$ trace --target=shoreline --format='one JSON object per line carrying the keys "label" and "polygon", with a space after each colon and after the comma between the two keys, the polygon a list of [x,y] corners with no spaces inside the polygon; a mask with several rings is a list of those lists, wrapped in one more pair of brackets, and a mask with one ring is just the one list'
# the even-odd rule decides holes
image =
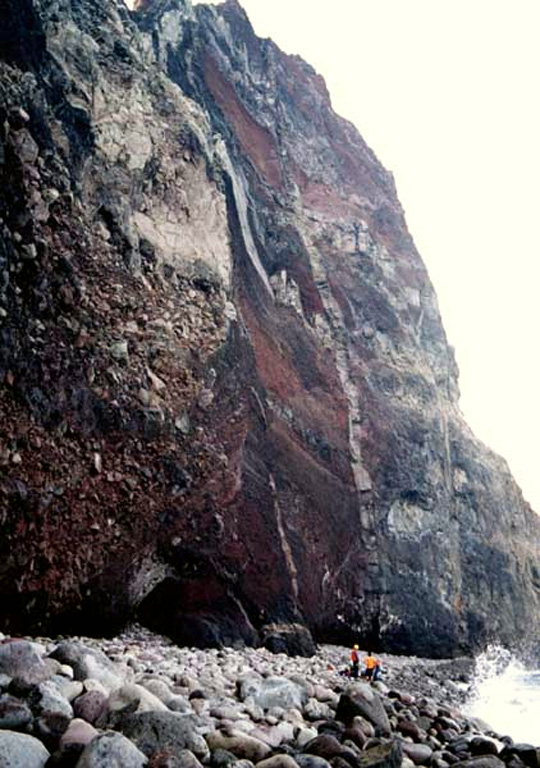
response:
{"label": "shoreline", "polygon": [[99,768],[120,759],[120,765],[154,768],[218,768],[259,766],[269,768],[446,768],[464,762],[463,768],[540,767],[540,749],[533,750],[535,763],[523,745],[514,745],[508,734],[494,733],[488,724],[462,712],[471,689],[474,659],[435,660],[379,654],[385,672],[382,682],[352,681],[338,674],[348,663],[349,649],[323,644],[314,657],[290,657],[260,648],[205,650],[177,647],[168,639],[136,626],[113,639],[79,638],[5,638],[0,633],[0,766],[6,755],[18,754],[20,768]]}

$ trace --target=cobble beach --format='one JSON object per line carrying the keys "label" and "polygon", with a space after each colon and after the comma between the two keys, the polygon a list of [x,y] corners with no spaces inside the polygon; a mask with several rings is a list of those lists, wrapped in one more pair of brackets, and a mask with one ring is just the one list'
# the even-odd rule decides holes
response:
{"label": "cobble beach", "polygon": [[381,655],[385,680],[372,685],[362,680],[352,682],[338,673],[347,665],[348,649],[322,645],[315,656],[307,658],[273,654],[264,649],[237,649],[203,650],[176,647],[166,639],[136,627],[115,639],[64,638],[60,640],[3,637],[0,646],[0,765],[33,768],[55,766],[85,768],[113,765],[171,768],[182,766],[289,768],[412,768],[416,765],[437,768],[460,764],[465,768],[539,768],[540,750],[514,742],[508,733],[493,731],[491,725],[466,712],[474,661],[466,659],[438,661]]}

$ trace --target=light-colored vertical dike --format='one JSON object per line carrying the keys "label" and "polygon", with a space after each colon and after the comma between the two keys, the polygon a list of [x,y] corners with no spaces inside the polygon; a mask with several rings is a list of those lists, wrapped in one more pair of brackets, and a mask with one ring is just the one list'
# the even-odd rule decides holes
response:
{"label": "light-colored vertical dike", "polygon": [[135,618],[186,643],[197,645],[267,641],[277,633],[290,650],[310,650],[310,633],[317,639],[349,641],[354,635],[392,651],[441,656],[473,651],[492,640],[536,651],[535,627],[540,616],[540,525],[502,460],[474,437],[459,412],[458,371],[443,328],[433,287],[405,222],[391,175],[381,165],[353,126],[333,112],[324,81],[307,63],[256,37],[237,0],[194,8],[187,0],[147,0],[132,14],[117,0],[23,1],[8,0],[0,56],[0,462],[0,620],[10,630],[87,630],[85,615],[103,632]]}

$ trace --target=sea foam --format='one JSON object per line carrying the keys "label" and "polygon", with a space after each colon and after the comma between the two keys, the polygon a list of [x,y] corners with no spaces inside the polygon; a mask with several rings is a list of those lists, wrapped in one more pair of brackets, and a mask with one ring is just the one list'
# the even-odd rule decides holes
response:
{"label": "sea foam", "polygon": [[526,742],[534,744],[538,741],[539,733],[538,712],[540,708],[540,670],[527,669],[509,650],[498,646],[490,646],[477,658],[475,679],[470,700],[466,709],[469,714],[485,721],[500,735],[508,735],[516,742]]}

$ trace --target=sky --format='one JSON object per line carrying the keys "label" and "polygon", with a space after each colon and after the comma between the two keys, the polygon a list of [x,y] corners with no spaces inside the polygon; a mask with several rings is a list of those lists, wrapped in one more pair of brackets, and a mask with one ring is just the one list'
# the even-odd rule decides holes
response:
{"label": "sky", "polygon": [[325,77],[335,111],[353,122],[385,167],[393,173],[410,230],[437,291],[444,325],[460,369],[461,409],[477,436],[507,460],[527,499],[540,513],[540,470],[537,440],[540,436],[539,348],[540,314],[537,298],[540,287],[540,227],[536,222],[540,200],[540,105],[538,100],[540,0],[331,0],[240,0],[259,36],[272,38],[286,52],[299,54]]}

